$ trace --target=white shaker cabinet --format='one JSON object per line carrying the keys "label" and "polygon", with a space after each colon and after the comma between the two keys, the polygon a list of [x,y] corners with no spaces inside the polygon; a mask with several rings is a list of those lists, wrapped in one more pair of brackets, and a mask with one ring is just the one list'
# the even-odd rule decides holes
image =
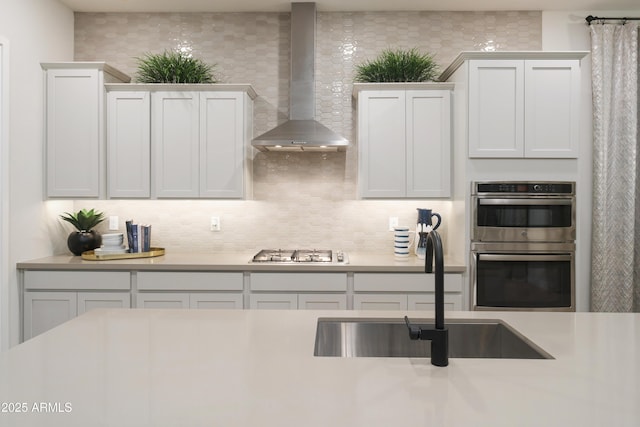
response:
{"label": "white shaker cabinet", "polygon": [[454,85],[438,83],[416,84],[354,84],[354,96],[357,100],[358,117],[359,187],[360,196],[364,198],[414,198],[449,197],[451,193],[451,90]]}
{"label": "white shaker cabinet", "polygon": [[[435,310],[435,275],[420,273],[354,273],[354,310]],[[461,274],[449,273],[444,275],[444,298],[445,310],[460,310],[464,309],[463,296],[463,279]]]}
{"label": "white shaker cabinet", "polygon": [[249,165],[249,157],[247,153],[252,130],[252,103],[246,93],[236,91],[232,92],[214,91],[152,92],[152,196],[159,198],[243,198],[247,193]]}
{"label": "white shaker cabinet", "polygon": [[129,308],[131,304],[130,283],[130,274],[126,272],[80,271],[57,271],[35,270],[24,272],[23,284],[24,288],[23,313],[23,338],[27,340],[83,313],[94,308]]}
{"label": "white shaker cabinet", "polygon": [[146,91],[114,91],[107,93],[107,154],[108,158],[107,165],[108,170],[107,197],[112,198],[150,198],[150,93]]}
{"label": "white shaker cabinet", "polygon": [[250,294],[250,309],[279,309],[292,310],[296,309],[327,310],[343,310],[347,309],[347,298],[346,293],[302,293],[298,294],[294,293],[268,293],[256,292]]}
{"label": "white shaker cabinet", "polygon": [[43,292],[39,291],[25,291],[24,296],[24,309],[23,314],[24,340],[29,339],[93,309],[100,308],[129,308],[131,299],[129,292],[105,292],[83,291],[76,292],[68,291]]}
{"label": "white shaker cabinet", "polygon": [[142,271],[136,273],[137,294],[135,307],[140,308],[183,308],[206,309],[243,309],[243,272],[224,272],[166,271],[160,272]]}
{"label": "white shaker cabinet", "polygon": [[200,184],[200,197],[211,198],[241,198],[245,195],[244,188],[248,183],[245,176],[246,164],[245,160],[249,137],[252,133],[252,118],[251,111],[248,107],[248,100],[242,92],[201,92],[200,97],[200,124],[199,128],[200,136],[199,158]]}
{"label": "white shaker cabinet", "polygon": [[347,309],[347,273],[321,273],[257,272],[250,275],[250,283],[249,308],[254,309]]}
{"label": "white shaker cabinet", "polygon": [[102,62],[62,62],[40,64],[44,71],[45,100],[46,196],[50,198],[95,198],[104,197],[105,189],[105,110],[104,83],[109,82],[129,82],[129,77]]}
{"label": "white shaker cabinet", "polygon": [[[251,148],[253,100],[257,95],[249,85],[178,85],[144,84],[120,85],[107,85],[108,105],[109,197],[118,198],[130,197],[145,198],[242,198],[250,196]],[[129,158],[122,157],[129,151]]]}
{"label": "white shaker cabinet", "polygon": [[152,194],[159,198],[199,198],[199,92],[177,91],[175,92],[154,92],[151,96],[151,134],[153,143],[152,148]]}
{"label": "white shaker cabinet", "polygon": [[455,82],[465,96],[458,97],[468,104],[466,121],[462,117],[457,125],[461,130],[467,122],[468,152],[469,158],[578,158],[581,71],[580,60],[588,52],[462,52],[440,78]]}

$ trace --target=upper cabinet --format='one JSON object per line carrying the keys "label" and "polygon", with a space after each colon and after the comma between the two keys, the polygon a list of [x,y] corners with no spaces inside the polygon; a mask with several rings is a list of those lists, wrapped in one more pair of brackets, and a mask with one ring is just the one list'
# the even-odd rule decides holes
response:
{"label": "upper cabinet", "polygon": [[45,96],[46,196],[50,198],[62,197],[69,198],[95,198],[104,197],[104,162],[105,140],[104,83],[109,82],[129,82],[129,77],[103,62],[61,62],[40,64],[44,70]]}
{"label": "upper cabinet", "polygon": [[242,198],[248,195],[252,128],[253,100],[256,95],[250,85],[158,85],[152,84],[118,85],[107,85],[108,97],[108,173],[109,179],[108,196],[112,198],[143,197],[162,198]]}
{"label": "upper cabinet", "polygon": [[108,198],[150,198],[150,146],[151,142],[150,131],[150,91],[108,91],[107,96],[107,132]]}
{"label": "upper cabinet", "polygon": [[468,105],[467,115],[468,156],[474,158],[576,158],[578,154],[580,99],[580,60],[588,52],[463,52],[440,77],[456,83],[461,89],[462,98],[455,97]]}
{"label": "upper cabinet", "polygon": [[449,197],[451,193],[451,96],[452,84],[434,83],[355,83],[354,88],[354,97],[357,101],[357,122],[359,163],[358,180],[360,198],[427,198]]}

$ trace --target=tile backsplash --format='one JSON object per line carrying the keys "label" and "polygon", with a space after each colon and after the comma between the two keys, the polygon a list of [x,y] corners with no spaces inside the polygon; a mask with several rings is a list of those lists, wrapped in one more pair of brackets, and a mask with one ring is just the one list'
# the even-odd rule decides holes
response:
{"label": "tile backsplash", "polygon": [[[392,251],[392,236],[386,229],[389,216],[398,216],[402,224],[415,224],[416,208],[431,208],[443,215],[442,233],[444,240],[462,238],[463,225],[449,225],[451,202],[444,200],[358,200],[356,192],[357,156],[354,113],[351,96],[354,67],[389,47],[416,48],[432,53],[443,70],[462,50],[541,50],[541,12],[318,12],[316,38],[316,119],[352,141],[347,153],[255,153],[253,164],[253,199],[244,201],[182,200],[122,200],[76,201],[76,207],[94,207],[121,218],[121,227],[128,218],[153,225],[153,244],[177,251],[254,251],[266,247],[326,247],[353,250]],[[75,60],[103,60],[135,78],[136,57],[169,49],[180,49],[215,65],[216,75],[225,83],[250,83],[259,95],[254,104],[254,135],[259,135],[283,121],[288,116],[290,19],[289,13],[75,13]],[[209,218],[212,214],[221,217],[222,232],[209,232]]]}

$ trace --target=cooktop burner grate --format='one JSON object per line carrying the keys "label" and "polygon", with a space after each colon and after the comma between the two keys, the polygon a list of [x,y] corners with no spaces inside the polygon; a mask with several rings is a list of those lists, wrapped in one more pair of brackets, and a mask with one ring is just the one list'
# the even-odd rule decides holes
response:
{"label": "cooktop burner grate", "polygon": [[283,249],[263,249],[253,257],[252,262],[296,263],[320,263],[345,262],[345,257],[343,251],[335,251],[329,250],[307,249],[297,249],[293,250]]}

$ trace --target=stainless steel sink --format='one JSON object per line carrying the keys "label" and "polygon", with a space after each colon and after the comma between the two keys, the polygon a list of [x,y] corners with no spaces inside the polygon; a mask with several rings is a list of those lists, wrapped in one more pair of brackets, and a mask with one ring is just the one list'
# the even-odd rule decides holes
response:
{"label": "stainless steel sink", "polygon": [[[345,318],[318,318],[314,355],[330,357],[410,357],[423,358],[430,357],[431,341],[410,340],[408,330],[403,319]],[[497,358],[520,359],[553,359],[552,356],[503,321],[483,319],[447,319],[445,327],[449,330],[449,358]],[[433,327],[433,320],[423,319],[411,319],[412,323],[424,327]]]}

